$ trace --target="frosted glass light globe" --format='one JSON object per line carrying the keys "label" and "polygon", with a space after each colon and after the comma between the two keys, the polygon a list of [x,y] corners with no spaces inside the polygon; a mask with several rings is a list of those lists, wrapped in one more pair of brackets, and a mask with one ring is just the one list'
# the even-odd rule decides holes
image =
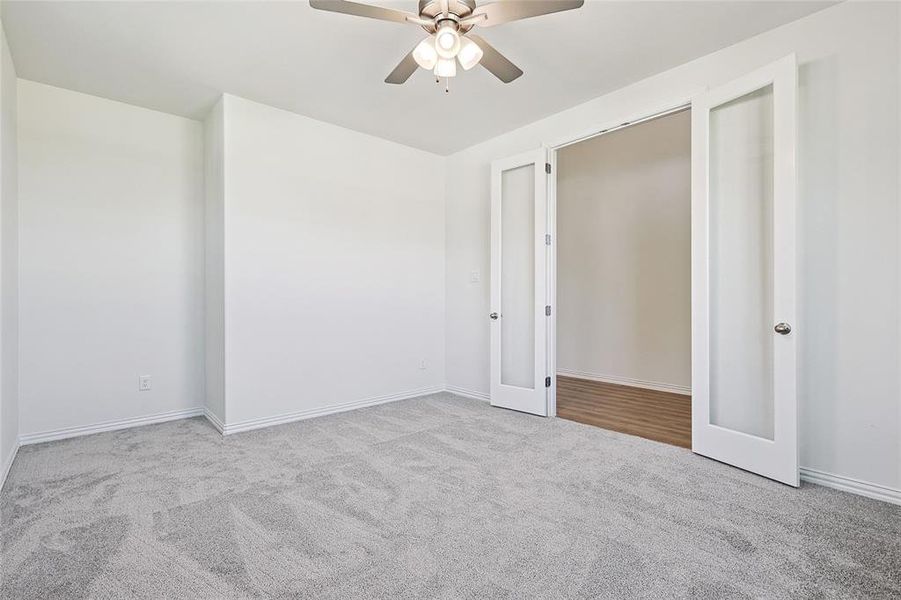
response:
{"label": "frosted glass light globe", "polygon": [[439,59],[435,68],[434,73],[437,77],[443,77],[447,78],[456,76],[456,62],[453,58],[447,59],[443,58]]}
{"label": "frosted glass light globe", "polygon": [[438,59],[438,55],[435,46],[434,36],[429,36],[420,42],[413,51],[413,57],[417,64],[424,69],[431,70],[436,66]]}
{"label": "frosted glass light globe", "polygon": [[453,25],[448,24],[441,25],[435,35],[435,47],[438,54],[441,58],[448,59],[454,58],[460,50],[460,37]]}
{"label": "frosted glass light globe", "polygon": [[461,46],[457,58],[464,70],[469,70],[478,64],[483,56],[483,50],[473,41],[467,38],[463,37],[461,41]]}

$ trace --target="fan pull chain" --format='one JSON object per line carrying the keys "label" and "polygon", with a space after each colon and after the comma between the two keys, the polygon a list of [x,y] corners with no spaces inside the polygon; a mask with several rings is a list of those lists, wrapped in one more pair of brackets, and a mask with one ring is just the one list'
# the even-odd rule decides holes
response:
{"label": "fan pull chain", "polygon": [[[449,94],[449,78],[445,78],[445,92]],[[436,84],[440,84],[440,77],[436,76]]]}

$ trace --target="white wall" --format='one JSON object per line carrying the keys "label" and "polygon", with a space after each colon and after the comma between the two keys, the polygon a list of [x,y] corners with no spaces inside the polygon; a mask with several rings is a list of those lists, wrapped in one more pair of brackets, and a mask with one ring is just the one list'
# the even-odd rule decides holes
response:
{"label": "white wall", "polygon": [[204,122],[204,179],[205,183],[204,238],[204,290],[205,336],[204,370],[205,376],[205,407],[220,428],[225,423],[225,347],[224,314],[225,301],[224,278],[224,196],[225,192],[224,151],[224,115],[223,102],[221,98],[211,110]]}
{"label": "white wall", "polygon": [[[444,384],[444,161],[441,157],[226,95],[204,124],[20,79],[21,211],[22,434],[28,441],[108,422],[164,416],[204,407],[226,426],[281,418],[442,389]],[[153,391],[138,392],[138,375],[153,375]]]}
{"label": "white wall", "polygon": [[447,197],[447,383],[485,394],[488,389],[488,277],[477,284],[468,282],[471,270],[489,271],[489,161],[548,143],[658,110],[662,102],[678,103],[704,87],[717,85],[794,51],[800,62],[799,249],[800,316],[799,337],[801,464],[807,468],[901,489],[901,423],[899,419],[899,205],[899,5],[892,3],[843,3],[451,156],[448,160]]}
{"label": "white wall", "polygon": [[1,488],[18,445],[18,425],[19,417],[18,394],[18,196],[17,171],[17,78],[5,34],[0,24],[0,484]]}
{"label": "white wall", "polygon": [[[202,126],[199,122],[28,81],[19,80],[20,302],[20,434],[25,435],[196,408],[203,402],[203,201]],[[138,376],[152,375],[153,390],[138,392]]]}
{"label": "white wall", "polygon": [[691,259],[690,239],[691,167],[690,112],[681,112],[599,136],[561,149],[557,156],[557,366],[559,374],[586,375],[615,382],[657,386],[675,391],[690,391],[691,374]]}
{"label": "white wall", "polygon": [[226,426],[328,410],[344,404],[441,389],[444,383],[444,158],[232,96],[224,96],[224,146],[225,366]]}

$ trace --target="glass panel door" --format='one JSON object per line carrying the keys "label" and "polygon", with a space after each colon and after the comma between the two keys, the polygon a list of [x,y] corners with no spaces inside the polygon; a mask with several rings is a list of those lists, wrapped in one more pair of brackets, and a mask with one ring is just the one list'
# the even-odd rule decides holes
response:
{"label": "glass panel door", "polygon": [[547,220],[547,184],[545,167],[546,150],[540,149],[492,163],[491,276],[491,310],[489,317],[491,344],[491,405],[542,415],[547,415],[546,361],[547,319],[545,314],[547,269],[545,237]]}
{"label": "glass panel door", "polygon": [[692,102],[693,189],[692,194],[692,442],[693,451],[794,486],[798,486],[795,350],[795,155],[797,66],[792,55],[702,95]]}

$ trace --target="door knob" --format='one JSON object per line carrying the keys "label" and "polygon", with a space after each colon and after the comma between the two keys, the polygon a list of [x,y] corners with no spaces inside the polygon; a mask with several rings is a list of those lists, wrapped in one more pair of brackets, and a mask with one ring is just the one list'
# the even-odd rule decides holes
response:
{"label": "door knob", "polygon": [[777,323],[774,328],[774,331],[782,335],[786,335],[790,333],[792,329],[790,325],[784,322]]}
{"label": "door knob", "polygon": [[492,320],[496,320],[500,317],[499,316],[497,312],[491,312],[489,316]]}

